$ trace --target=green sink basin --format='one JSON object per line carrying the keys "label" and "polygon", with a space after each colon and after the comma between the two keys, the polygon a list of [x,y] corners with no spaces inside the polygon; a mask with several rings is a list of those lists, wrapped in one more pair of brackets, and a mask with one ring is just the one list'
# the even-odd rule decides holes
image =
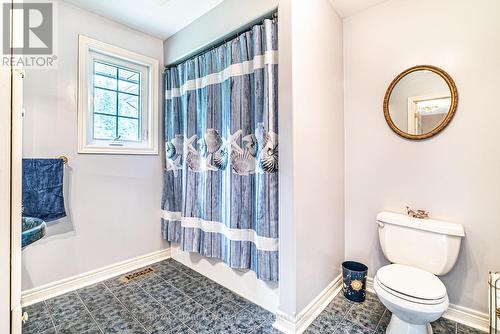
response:
{"label": "green sink basin", "polygon": [[23,248],[42,238],[46,233],[46,223],[42,219],[30,217],[22,217],[22,246]]}

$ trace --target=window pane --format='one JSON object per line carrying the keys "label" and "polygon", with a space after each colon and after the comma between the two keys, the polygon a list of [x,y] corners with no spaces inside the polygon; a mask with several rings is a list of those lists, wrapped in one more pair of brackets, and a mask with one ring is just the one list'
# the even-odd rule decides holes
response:
{"label": "window pane", "polygon": [[117,88],[117,83],[116,79],[103,76],[99,75],[94,75],[94,86],[106,88],[116,90]]}
{"label": "window pane", "polygon": [[125,116],[130,117],[139,118],[139,99],[137,96],[119,93],[118,96],[118,104],[119,102],[118,108],[119,108],[118,112],[120,116]]}
{"label": "window pane", "polygon": [[118,133],[120,137],[120,140],[124,140],[137,141],[139,140],[139,123],[137,119],[133,119],[123,118],[119,117],[119,120]]}
{"label": "window pane", "polygon": [[116,115],[116,92],[102,89],[98,88],[94,88],[94,113],[101,113],[113,115]]}
{"label": "window pane", "polygon": [[117,67],[116,67],[109,65],[104,64],[96,61],[94,61],[94,70],[95,74],[99,74],[105,76],[115,78],[117,77]]}
{"label": "window pane", "polygon": [[139,84],[121,80],[119,80],[118,86],[119,91],[123,92],[127,92],[127,93],[139,95]]}
{"label": "window pane", "polygon": [[112,140],[116,138],[116,116],[110,116],[94,114],[94,130],[93,135],[94,139],[107,139]]}
{"label": "window pane", "polygon": [[130,81],[136,83],[140,82],[139,81],[140,75],[138,72],[126,70],[124,69],[119,69],[119,79]]}

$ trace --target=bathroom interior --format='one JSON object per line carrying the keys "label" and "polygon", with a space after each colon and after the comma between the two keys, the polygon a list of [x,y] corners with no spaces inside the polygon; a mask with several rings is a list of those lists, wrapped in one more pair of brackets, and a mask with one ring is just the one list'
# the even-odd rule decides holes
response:
{"label": "bathroom interior", "polygon": [[43,0],[35,1],[3,1],[3,31],[10,29],[9,60],[0,67],[1,88],[0,238],[0,333],[160,333],[311,334],[322,333],[455,334],[500,333],[500,154],[499,112],[493,100],[500,90],[500,1],[496,0]]}

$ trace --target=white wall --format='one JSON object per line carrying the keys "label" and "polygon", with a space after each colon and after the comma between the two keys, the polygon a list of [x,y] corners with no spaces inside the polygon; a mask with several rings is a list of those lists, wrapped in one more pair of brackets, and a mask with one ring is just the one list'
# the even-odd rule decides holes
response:
{"label": "white wall", "polygon": [[344,149],[342,22],[328,0],[317,0],[311,1],[292,0],[280,2],[280,61],[285,57],[280,69],[280,97],[280,182],[283,188],[281,192],[280,251],[281,289],[280,310],[290,315],[300,312],[309,303],[338,276],[344,256]]}
{"label": "white wall", "polygon": [[292,180],[294,176],[294,171],[296,167],[293,163],[294,154],[293,135],[293,124],[292,99],[293,95],[292,64],[292,17],[291,13],[292,5],[292,0],[281,0],[278,8],[279,66],[279,103],[278,107],[279,113],[279,181],[279,217],[280,221],[279,232],[279,250],[280,254],[279,261],[279,281],[281,293],[279,300],[279,310],[287,315],[294,315],[296,311],[296,260],[295,227],[293,207],[294,203],[294,186]]}
{"label": "white wall", "polygon": [[161,60],[163,55],[162,41],[130,29],[91,13],[57,0],[58,69],[52,70],[27,70],[25,82],[24,157],[57,157],[65,154],[69,159],[69,166],[65,169],[66,196],[68,217],[50,225],[48,236],[23,250],[23,290],[35,287],[158,250],[167,246],[160,236],[160,212],[162,181],[162,164],[160,156],[135,156],[89,155],[77,154],[77,71],[78,33]]}
{"label": "white wall", "polygon": [[341,263],[344,258],[344,146],[342,22],[328,0],[318,0],[310,1],[294,0],[292,8],[292,60],[293,92],[293,116],[294,174],[294,192],[297,264],[297,310],[301,310],[329,284],[339,273]]}
{"label": "white wall", "polygon": [[170,64],[176,62],[182,58],[206,47],[226,36],[235,34],[234,32],[251,23],[274,10],[278,7],[278,0],[225,0],[219,5],[165,41],[164,49],[165,55],[165,64]]}
{"label": "white wall", "polygon": [[[387,263],[380,251],[375,222],[376,213],[382,210],[402,212],[406,204],[430,211],[432,217],[462,223],[467,233],[456,267],[443,280],[447,287],[451,303],[482,311],[487,311],[487,275],[489,270],[499,270],[500,220],[500,141],[498,103],[500,68],[500,2],[496,0],[471,1],[467,0],[390,0],[344,20],[346,167],[346,253],[348,258],[365,262],[370,268],[369,275],[373,277],[378,268]],[[445,69],[454,79],[458,87],[459,103],[457,114],[448,127],[439,135],[426,141],[412,142],[399,137],[390,130],[383,117],[382,103],[386,88],[394,77],[403,70],[418,64],[431,64]]]}

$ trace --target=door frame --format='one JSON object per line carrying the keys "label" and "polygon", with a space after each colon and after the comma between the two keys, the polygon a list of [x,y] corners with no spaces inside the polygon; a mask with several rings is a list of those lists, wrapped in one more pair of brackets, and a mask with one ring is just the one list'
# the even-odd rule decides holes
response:
{"label": "door frame", "polygon": [[11,326],[10,322],[11,314],[11,272],[10,268],[11,264],[11,114],[11,77],[12,73],[10,68],[0,67],[0,333],[10,333]]}
{"label": "door frame", "polygon": [[0,333],[11,333],[11,318],[12,314],[11,301],[11,209],[11,148],[12,133],[11,129],[12,117],[12,67],[0,66]]}
{"label": "door frame", "polygon": [[420,115],[417,114],[417,103],[419,102],[432,100],[439,99],[450,98],[450,94],[443,93],[441,94],[431,94],[415,96],[408,97],[408,106],[407,110],[408,114],[407,119],[407,127],[408,133],[419,135],[420,127]]}
{"label": "door frame", "polygon": [[[0,333],[22,334],[21,283],[21,238],[22,228],[21,224],[22,204],[22,128],[23,98],[22,83],[24,75],[23,70],[1,65],[0,70]],[[10,23],[11,39],[22,36],[16,33],[22,28],[19,22],[14,22],[11,15]],[[1,3],[12,4],[20,0],[5,0]]]}
{"label": "door frame", "polygon": [[11,147],[11,290],[11,334],[21,334],[23,314],[21,306],[22,280],[22,246],[21,242],[22,228],[22,135],[23,99],[23,88],[24,70],[15,68],[12,72],[12,115],[11,132],[12,130]]}

